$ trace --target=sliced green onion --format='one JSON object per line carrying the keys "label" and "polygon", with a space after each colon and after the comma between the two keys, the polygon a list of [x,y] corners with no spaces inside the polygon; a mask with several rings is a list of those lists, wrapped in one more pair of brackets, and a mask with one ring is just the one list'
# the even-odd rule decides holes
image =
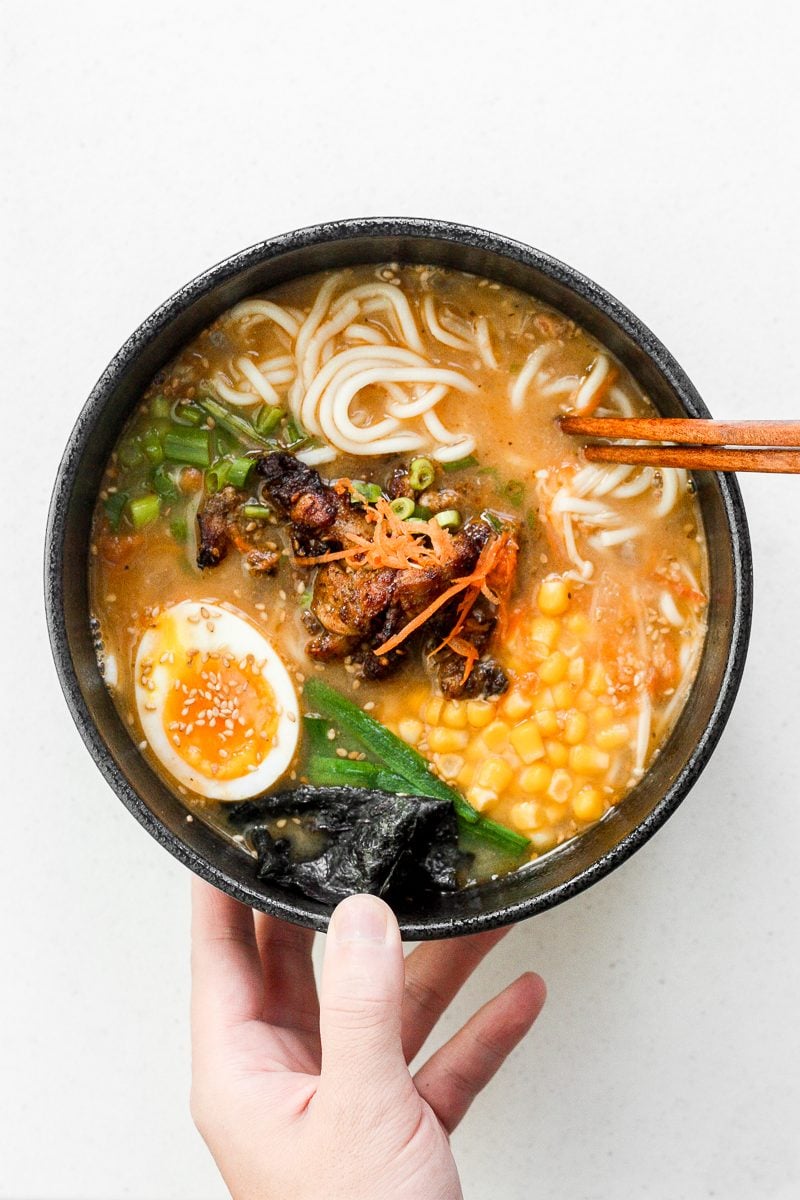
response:
{"label": "sliced green onion", "polygon": [[513,507],[519,507],[523,503],[525,496],[525,487],[524,483],[518,480],[511,480],[506,483],[502,489],[502,495]]}
{"label": "sliced green onion", "polygon": [[211,461],[209,432],[204,429],[186,427],[166,434],[163,443],[165,456],[168,460],[179,463],[192,465],[205,468],[209,466]]}
{"label": "sliced green onion", "polygon": [[313,598],[313,592],[307,589],[299,596],[299,606],[302,611],[306,611],[310,608]]}
{"label": "sliced green onion", "polygon": [[155,521],[161,513],[161,499],[159,495],[150,493],[143,496],[135,497],[129,501],[129,509],[132,522],[135,529],[140,530]]}
{"label": "sliced green onion", "polygon": [[272,509],[264,505],[254,503],[250,504],[245,504],[242,509],[242,514],[245,518],[255,520],[268,520],[274,516]]}
{"label": "sliced green onion", "polygon": [[236,438],[239,443],[244,442],[249,445],[257,445],[265,448],[274,449],[277,443],[273,439],[269,439],[259,432],[246,420],[237,414],[231,412],[211,396],[204,394],[197,398],[196,404],[208,415],[214,418],[216,424]]}
{"label": "sliced green onion", "polygon": [[469,455],[464,458],[441,464],[445,472],[450,473],[477,466],[479,460],[473,455]]}
{"label": "sliced green onion", "polygon": [[362,480],[353,480],[352,485],[355,491],[369,503],[374,503],[382,497],[382,489],[378,484],[372,483],[368,483]]}
{"label": "sliced green onion", "polygon": [[142,436],[142,446],[145,455],[149,462],[154,466],[160,465],[164,459],[164,452],[159,431],[155,428],[151,428],[146,430]]}
{"label": "sliced green onion", "polygon": [[138,440],[131,439],[120,444],[118,451],[118,459],[122,466],[128,469],[141,465],[144,460],[144,456]]}
{"label": "sliced green onion", "polygon": [[228,474],[230,465],[229,461],[224,459],[216,462],[205,472],[205,482],[206,490],[211,494],[215,494],[223,490],[229,481]]}
{"label": "sliced green onion", "polygon": [[170,534],[178,543],[185,543],[188,535],[188,528],[187,521],[183,518],[176,518],[170,524]]}
{"label": "sliced green onion", "polygon": [[282,419],[284,412],[280,407],[268,405],[265,405],[258,410],[255,416],[254,423],[256,430],[261,434],[265,436],[273,432]]}
{"label": "sliced green onion", "polygon": [[118,531],[124,510],[128,502],[129,497],[127,493],[123,492],[116,492],[109,495],[104,502],[104,507],[110,526],[115,533]]}
{"label": "sliced green onion", "polygon": [[182,427],[189,426],[197,426],[201,425],[205,418],[204,412],[193,403],[178,399],[173,403],[169,415],[174,422]]}
{"label": "sliced green onion", "polygon": [[309,440],[309,435],[299,424],[294,417],[290,415],[286,419],[283,428],[283,435],[282,439],[284,447],[288,449],[293,449],[302,445]]}
{"label": "sliced green onion", "polygon": [[456,529],[460,527],[461,523],[461,516],[458,510],[450,509],[435,514],[433,519],[443,528]]}
{"label": "sliced green onion", "polygon": [[415,505],[413,499],[405,497],[399,497],[392,501],[390,505],[393,512],[402,520],[406,520],[414,515]]}
{"label": "sliced green onion", "polygon": [[153,418],[158,419],[169,417],[171,408],[170,400],[162,394],[158,394],[152,399],[150,407],[150,412]]}
{"label": "sliced green onion", "polygon": [[229,462],[228,471],[228,482],[233,486],[237,488],[244,488],[255,464],[254,458],[238,457]]}
{"label": "sliced green onion", "polygon": [[433,464],[429,459],[423,457],[419,457],[412,460],[409,470],[408,481],[413,490],[418,491],[423,491],[430,487],[435,478],[435,470]]}
{"label": "sliced green onion", "polygon": [[433,514],[430,508],[416,504],[418,505],[415,505],[413,515],[415,519],[426,521],[430,520],[432,518]]}
{"label": "sliced green onion", "polygon": [[154,490],[166,501],[172,501],[178,498],[179,490],[173,477],[170,468],[164,464],[160,464],[151,474],[151,484]]}

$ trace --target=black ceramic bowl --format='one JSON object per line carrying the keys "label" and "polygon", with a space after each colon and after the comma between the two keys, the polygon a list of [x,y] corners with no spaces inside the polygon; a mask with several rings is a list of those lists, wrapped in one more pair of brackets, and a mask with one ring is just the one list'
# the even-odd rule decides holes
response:
{"label": "black ceramic bowl", "polygon": [[[97,668],[90,630],[86,570],[91,514],[105,462],[125,420],[154,374],[206,325],[239,300],[292,277],[348,264],[397,260],[441,264],[487,276],[529,292],[575,319],[619,356],[664,415],[703,417],[710,415],[689,380],[661,343],[620,303],[587,278],[541,252],[501,236],[447,222],[411,219],[362,219],[324,224],[273,238],[234,255],[180,289],[136,330],[105,370],[77,419],[58,473],[49,516],[45,565],[47,618],[55,662],[72,715],[91,754],[119,798],[155,839],[195,872],[249,905],[301,924],[324,930],[330,914],[325,906],[256,881],[251,860],[198,819],[187,824],[186,811],[148,766],[119,718]],[[745,512],[734,477],[704,473],[696,477],[710,556],[709,631],[695,684],[670,739],[634,791],[597,825],[557,850],[505,878],[441,898],[424,909],[398,912],[404,937],[431,938],[468,933],[522,919],[570,898],[609,873],[649,839],[683,800],[707,762],[728,718],[743,671],[751,616],[751,560]]]}

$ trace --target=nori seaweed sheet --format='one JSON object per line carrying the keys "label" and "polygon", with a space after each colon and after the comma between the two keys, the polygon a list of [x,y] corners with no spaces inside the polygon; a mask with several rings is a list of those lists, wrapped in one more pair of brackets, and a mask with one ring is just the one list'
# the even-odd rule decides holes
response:
{"label": "nori seaweed sheet", "polygon": [[[230,823],[243,828],[258,857],[257,877],[297,891],[322,902],[334,904],[355,892],[368,892],[390,900],[411,899],[427,893],[455,890],[457,870],[464,859],[457,846],[458,829],[452,806],[448,801],[414,795],[402,795],[359,788],[302,786],[296,789],[237,805],[229,812]],[[283,816],[302,816],[308,829],[328,835],[325,847],[316,857],[303,859],[293,856],[290,839],[274,836],[263,821]]]}

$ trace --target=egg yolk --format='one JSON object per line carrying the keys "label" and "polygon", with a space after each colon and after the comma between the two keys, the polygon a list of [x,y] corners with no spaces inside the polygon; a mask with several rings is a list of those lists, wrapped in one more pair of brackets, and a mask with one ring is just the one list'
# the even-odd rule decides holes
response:
{"label": "egg yolk", "polygon": [[177,753],[197,773],[222,780],[239,778],[249,771],[254,771],[268,756],[273,746],[279,722],[279,714],[273,690],[252,655],[238,661],[225,654],[218,655],[184,651],[176,660],[170,671],[173,681],[163,708],[164,728]]}

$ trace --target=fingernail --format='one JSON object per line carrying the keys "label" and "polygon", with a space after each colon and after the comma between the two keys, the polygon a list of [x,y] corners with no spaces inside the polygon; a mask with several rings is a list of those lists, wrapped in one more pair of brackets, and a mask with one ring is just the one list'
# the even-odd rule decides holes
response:
{"label": "fingernail", "polygon": [[332,928],[336,938],[341,943],[361,941],[382,942],[386,939],[388,910],[384,903],[373,896],[365,895],[354,895],[342,901],[336,909],[332,921]]}

